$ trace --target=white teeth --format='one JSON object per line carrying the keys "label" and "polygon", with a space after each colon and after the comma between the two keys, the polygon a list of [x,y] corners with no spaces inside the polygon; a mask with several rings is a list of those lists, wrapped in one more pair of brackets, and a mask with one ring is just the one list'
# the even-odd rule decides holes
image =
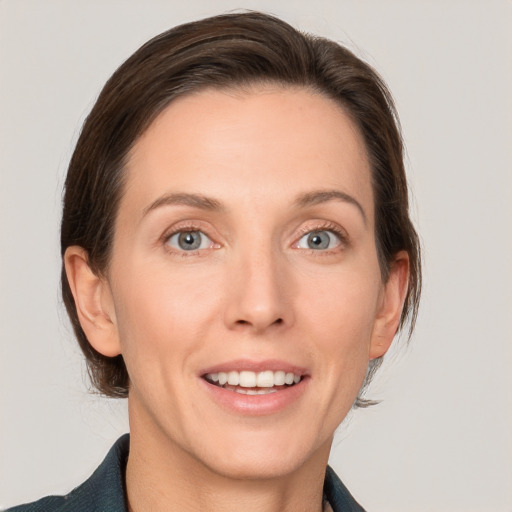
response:
{"label": "white teeth", "polygon": [[[301,381],[301,376],[292,372],[266,370],[261,372],[243,371],[235,371],[212,373],[207,374],[206,377],[211,382],[217,383],[221,386],[228,384],[232,386],[239,386],[242,388],[264,388],[261,390],[255,390],[247,389],[247,394],[263,394],[269,391],[270,387],[296,384]],[[244,394],[245,390],[236,390]]]}
{"label": "white teeth", "polygon": [[[284,385],[285,383],[285,372],[283,371],[278,371],[274,373],[274,385]],[[300,376],[297,376],[299,380],[300,380]]]}
{"label": "white teeth", "polygon": [[239,385],[243,387],[251,388],[256,386],[256,375],[254,372],[248,371],[242,371],[240,372],[239,381]]}
{"label": "white teeth", "polygon": [[269,388],[274,386],[274,372],[270,371],[259,372],[256,379],[257,387],[260,387]]}
{"label": "white teeth", "polygon": [[236,387],[238,388],[232,390],[240,394],[253,395],[258,395],[269,394],[277,392],[277,390],[268,388],[257,389],[259,390],[249,388],[249,389],[244,388],[240,387]]}
{"label": "white teeth", "polygon": [[229,385],[238,386],[239,382],[239,373],[235,371],[230,371],[228,374],[228,379],[227,381]]}
{"label": "white teeth", "polygon": [[294,374],[290,372],[285,374],[285,384],[289,385],[293,384],[294,380]]}

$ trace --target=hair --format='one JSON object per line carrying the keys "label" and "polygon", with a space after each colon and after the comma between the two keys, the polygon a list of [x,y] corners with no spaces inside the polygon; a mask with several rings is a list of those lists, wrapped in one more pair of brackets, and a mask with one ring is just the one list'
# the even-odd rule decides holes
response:
{"label": "hair", "polygon": [[[387,280],[391,263],[397,252],[404,250],[409,254],[410,272],[407,292],[398,331],[409,322],[409,337],[415,324],[421,291],[421,264],[419,240],[409,216],[408,192],[403,159],[403,146],[399,122],[391,95],[383,81],[375,71],[346,48],[332,41],[301,32],[276,17],[256,12],[244,12],[213,17],[175,27],[148,41],[121,65],[107,82],[85,122],[70,162],[65,184],[61,230],[61,257],[70,245],[78,245],[87,251],[89,266],[98,275],[104,275],[108,270],[116,218],[125,179],[125,162],[132,147],[152,122],[170,102],[179,97],[207,88],[230,89],[262,84],[305,88],[335,100],[351,117],[363,136],[371,168],[375,208],[375,235],[379,262],[383,281]],[[80,324],[63,263],[61,276],[62,296],[75,333],[85,357],[93,387],[111,398],[128,396],[129,376],[122,356],[106,357],[91,346]],[[380,358],[370,362],[365,383],[369,382],[381,362]],[[354,405],[363,407],[373,402],[361,398],[361,393]]]}

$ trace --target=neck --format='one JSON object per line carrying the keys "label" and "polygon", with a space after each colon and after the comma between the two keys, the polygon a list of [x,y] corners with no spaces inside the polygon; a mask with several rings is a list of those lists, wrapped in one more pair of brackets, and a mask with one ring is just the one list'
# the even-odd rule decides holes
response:
{"label": "neck", "polygon": [[126,482],[129,512],[139,512],[150,510],[156,512],[172,509],[187,512],[239,511],[250,512],[264,510],[268,512],[322,512],[323,485],[330,444],[309,459],[299,467],[288,473],[267,478],[242,479],[220,474],[183,450],[161,433],[140,431],[133,424],[131,428],[130,451],[126,473]]}

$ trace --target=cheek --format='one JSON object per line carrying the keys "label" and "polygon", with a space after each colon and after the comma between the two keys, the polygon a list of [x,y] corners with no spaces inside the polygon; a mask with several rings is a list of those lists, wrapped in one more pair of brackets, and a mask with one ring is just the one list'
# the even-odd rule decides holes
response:
{"label": "cheek", "polygon": [[335,421],[341,420],[351,406],[359,391],[365,377],[369,359],[370,344],[382,286],[378,272],[372,276],[354,271],[332,275],[324,281],[325,286],[318,286],[310,293],[302,299],[304,313],[302,317],[307,325],[300,330],[309,331],[322,375],[332,393],[326,393],[325,398],[328,403],[327,408],[342,415]]}
{"label": "cheek", "polygon": [[214,275],[196,271],[189,272],[185,271],[175,272],[164,264],[156,265],[134,265],[129,271],[125,270],[114,288],[114,299],[116,306],[117,325],[125,359],[135,361],[138,365],[140,360],[160,358],[167,354],[171,344],[175,353],[194,351],[206,337],[206,331],[217,316],[217,304],[219,293],[219,284]]}
{"label": "cheek", "polygon": [[318,328],[324,330],[325,334],[324,339],[332,342],[339,340],[336,346],[352,345],[356,349],[361,346],[361,341],[366,339],[369,343],[375,319],[382,285],[380,279],[380,274],[366,270],[359,272],[355,269],[349,269],[334,273],[318,276],[309,282],[304,278],[301,288],[300,300],[304,312],[303,317],[310,318]]}

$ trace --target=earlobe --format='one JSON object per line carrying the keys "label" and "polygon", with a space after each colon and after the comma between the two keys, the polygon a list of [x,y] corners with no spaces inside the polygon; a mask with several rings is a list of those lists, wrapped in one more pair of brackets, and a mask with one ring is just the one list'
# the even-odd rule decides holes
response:
{"label": "earlobe", "polygon": [[409,270],[409,254],[405,251],[401,251],[395,255],[391,264],[388,279],[384,286],[383,294],[372,334],[372,338],[370,348],[370,360],[383,356],[390,347],[398,328],[408,288]]}
{"label": "earlobe", "polygon": [[82,247],[76,246],[67,247],[64,257],[65,270],[74,299],[79,320],[87,339],[94,349],[105,356],[112,357],[119,355],[121,351],[112,294],[107,280],[95,274],[91,269],[88,262],[88,254]]}

